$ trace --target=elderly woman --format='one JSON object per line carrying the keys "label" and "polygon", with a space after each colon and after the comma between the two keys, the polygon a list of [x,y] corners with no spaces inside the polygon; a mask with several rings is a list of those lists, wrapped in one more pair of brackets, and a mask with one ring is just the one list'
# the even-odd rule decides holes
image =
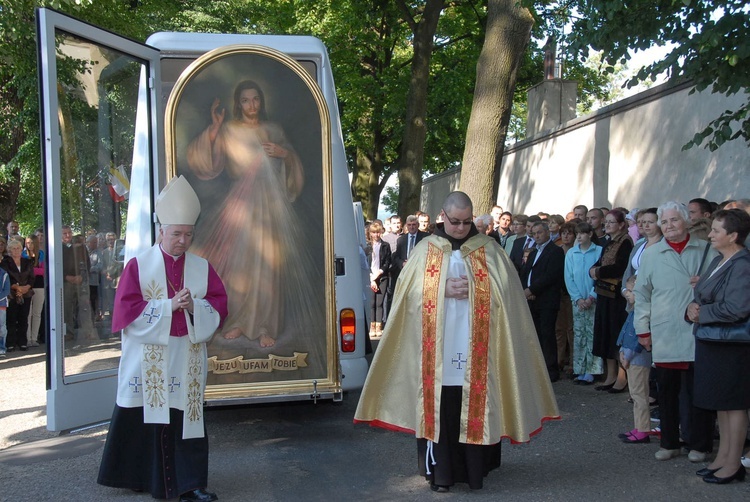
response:
{"label": "elderly woman", "polygon": [[493,229],[493,222],[491,214],[484,214],[474,219],[474,223],[477,228],[478,232],[482,234],[489,234]]}
{"label": "elderly woman", "polygon": [[[688,459],[692,462],[702,462],[713,447],[713,417],[712,412],[693,406],[693,383],[695,343],[691,324],[684,318],[686,309],[693,299],[693,284],[697,276],[702,275],[716,254],[707,243],[689,235],[687,207],[675,202],[667,202],[658,208],[657,215],[664,238],[643,252],[637,281],[633,292],[635,297],[634,324],[639,343],[652,352],[658,389],[661,435],[660,450],[655,453],[656,460],[667,460],[680,455],[680,432],[689,449]],[[684,387],[686,400],[683,404],[689,415],[683,420],[686,427],[680,431],[680,392]]]}
{"label": "elderly woman", "polygon": [[33,295],[32,289],[34,282],[34,267],[32,261],[22,257],[23,245],[15,239],[11,239],[8,245],[8,255],[4,257],[0,264],[7,272],[10,280],[11,288],[6,317],[7,327],[7,351],[11,352],[17,347],[24,351],[28,350],[27,341],[27,330],[31,296]]}
{"label": "elderly woman", "polygon": [[375,221],[369,227],[370,242],[366,251],[370,268],[370,288],[373,292],[373,297],[371,307],[371,322],[370,331],[372,335],[378,337],[382,335],[384,310],[383,310],[385,294],[388,288],[389,278],[389,272],[391,264],[391,254],[390,245],[381,238],[384,231],[383,227],[379,221]]}
{"label": "elderly woman", "polygon": [[750,309],[750,296],[747,289],[750,284],[750,253],[744,246],[744,242],[750,232],[750,215],[738,209],[717,211],[710,234],[711,246],[720,253],[711,263],[694,288],[694,302],[689,304],[686,315],[695,325],[696,342],[695,363],[694,405],[717,412],[720,436],[719,450],[715,459],[705,468],[697,472],[706,482],[720,484],[745,479],[746,472],[740,461],[747,431],[748,421],[747,411],[750,407],[750,380],[747,376],[747,369],[750,365],[750,342],[718,342],[701,339],[701,327],[717,326],[744,322],[746,333]]}
{"label": "elderly woman", "polygon": [[606,360],[606,380],[594,389],[613,393],[624,392],[627,384],[625,373],[618,365],[619,351],[616,342],[622,327],[627,317],[625,300],[621,295],[621,279],[626,268],[633,244],[627,232],[628,228],[623,211],[615,209],[608,212],[604,219],[605,233],[609,238],[603,247],[601,257],[589,271],[590,277],[594,279],[597,296],[594,324],[594,337],[593,354]]}

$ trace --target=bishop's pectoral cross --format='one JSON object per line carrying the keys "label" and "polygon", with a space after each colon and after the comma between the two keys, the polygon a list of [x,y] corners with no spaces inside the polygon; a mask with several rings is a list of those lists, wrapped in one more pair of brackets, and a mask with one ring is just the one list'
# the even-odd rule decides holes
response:
{"label": "bishop's pectoral cross", "polygon": [[456,355],[451,361],[451,362],[456,368],[457,369],[463,369],[462,364],[464,364],[468,361],[464,358],[462,360],[462,353],[458,352]]}

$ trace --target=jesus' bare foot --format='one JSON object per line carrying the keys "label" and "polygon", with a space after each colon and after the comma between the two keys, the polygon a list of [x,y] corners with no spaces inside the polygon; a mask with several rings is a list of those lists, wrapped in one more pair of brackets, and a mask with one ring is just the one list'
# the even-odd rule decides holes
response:
{"label": "jesus' bare foot", "polygon": [[235,339],[240,337],[242,334],[242,332],[240,328],[234,328],[229,331],[223,334],[223,338],[231,340],[231,339]]}
{"label": "jesus' bare foot", "polygon": [[261,334],[259,338],[259,342],[261,347],[264,348],[271,347],[275,345],[275,341],[273,338],[266,334]]}

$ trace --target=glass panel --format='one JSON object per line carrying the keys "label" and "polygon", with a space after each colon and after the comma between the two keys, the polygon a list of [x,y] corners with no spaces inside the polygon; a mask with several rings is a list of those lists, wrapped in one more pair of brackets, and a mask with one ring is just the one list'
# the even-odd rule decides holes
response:
{"label": "glass panel", "polygon": [[63,321],[65,325],[64,354],[64,374],[70,375],[118,367],[120,351],[119,334],[111,334],[111,317],[118,280],[123,268],[124,226],[128,205],[127,192],[132,163],[139,78],[145,63],[121,53],[62,32],[57,33],[57,47],[59,118],[61,138],[61,189],[63,256]]}

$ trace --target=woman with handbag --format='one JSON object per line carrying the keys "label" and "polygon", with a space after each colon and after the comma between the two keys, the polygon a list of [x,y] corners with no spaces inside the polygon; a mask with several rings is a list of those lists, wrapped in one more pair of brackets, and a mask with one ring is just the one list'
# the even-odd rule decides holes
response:
{"label": "woman with handbag", "polygon": [[627,317],[626,302],[620,293],[622,286],[621,279],[626,268],[633,244],[628,232],[628,226],[625,220],[625,215],[621,210],[613,209],[604,217],[605,233],[608,237],[600,258],[589,271],[589,275],[594,281],[594,286],[597,297],[594,319],[594,340],[592,354],[606,360],[606,377],[604,382],[594,389],[614,393],[624,392],[627,384],[625,373],[618,365],[619,349],[616,344],[620,331]]}
{"label": "woman with handbag", "polygon": [[740,209],[717,211],[709,236],[713,248],[720,253],[712,262],[694,288],[694,302],[687,306],[686,316],[694,325],[694,333],[696,337],[694,391],[694,404],[704,409],[717,410],[720,438],[719,448],[716,458],[705,468],[696,472],[708,483],[723,484],[736,480],[744,480],[746,472],[741,462],[742,451],[747,433],[748,419],[747,411],[750,407],[750,381],[745,373],[750,365],[750,296],[747,289],[750,284],[750,253],[743,243],[750,232],[750,216]]}

